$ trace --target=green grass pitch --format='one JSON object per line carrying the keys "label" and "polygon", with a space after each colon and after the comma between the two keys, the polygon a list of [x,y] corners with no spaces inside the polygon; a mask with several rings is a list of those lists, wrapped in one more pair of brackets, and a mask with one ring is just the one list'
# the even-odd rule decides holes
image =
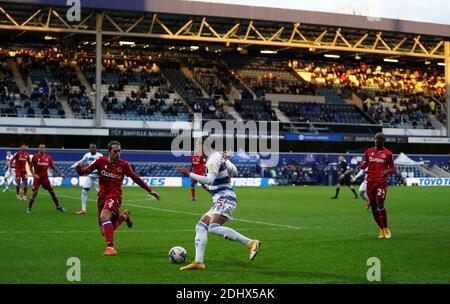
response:
{"label": "green grass pitch", "polygon": [[262,247],[255,261],[249,262],[246,247],[213,235],[209,236],[205,259],[207,269],[203,271],[181,272],[179,266],[169,262],[167,255],[170,248],[177,245],[188,249],[188,262],[194,258],[194,228],[200,216],[210,208],[211,200],[205,190],[197,188],[198,202],[191,202],[189,188],[162,188],[156,189],[162,196],[161,202],[149,199],[141,188],[125,188],[122,210],[126,208],[132,212],[134,227],[130,230],[123,224],[115,235],[117,256],[103,258],[104,242],[97,225],[95,191],[89,193],[88,215],[82,216],[73,215],[80,207],[80,187],[56,188],[56,192],[68,212],[63,214],[56,211],[48,193],[41,189],[31,214],[25,214],[26,202],[17,202],[14,189],[6,193],[0,193],[1,209],[0,283],[68,283],[66,273],[69,268],[66,264],[68,257],[78,257],[81,262],[81,283],[318,283],[367,283],[367,258],[378,257],[381,262],[381,283],[450,283],[450,220],[450,188],[390,187],[386,203],[392,236],[390,240],[377,239],[378,230],[370,212],[363,209],[364,201],[353,198],[349,190],[342,188],[339,200],[330,200],[335,190],[331,187],[236,188],[239,202],[234,219],[229,225],[247,236],[262,240]]}

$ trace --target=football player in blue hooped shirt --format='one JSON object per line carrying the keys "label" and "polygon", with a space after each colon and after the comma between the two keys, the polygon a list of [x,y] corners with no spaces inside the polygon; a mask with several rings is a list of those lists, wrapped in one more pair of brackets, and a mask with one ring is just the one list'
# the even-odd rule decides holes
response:
{"label": "football player in blue hooped shirt", "polygon": [[228,158],[227,152],[222,155],[211,148],[212,139],[207,136],[204,136],[196,142],[197,151],[202,151],[207,158],[206,167],[208,172],[206,176],[191,173],[182,165],[178,166],[177,171],[203,184],[208,186],[213,200],[213,205],[208,212],[203,215],[196,226],[195,247],[196,254],[194,262],[186,266],[180,268],[180,270],[205,270],[204,257],[204,252],[206,247],[208,232],[224,237],[226,239],[239,242],[246,246],[249,251],[251,261],[255,258],[261,245],[259,240],[252,240],[232,229],[228,227],[223,226],[226,222],[232,220],[232,216],[237,206],[237,200],[236,195],[231,186],[231,176],[237,175],[237,168]]}
{"label": "football player in blue hooped shirt", "polygon": [[[87,213],[87,208],[88,192],[93,186],[98,193],[99,189],[99,177],[97,171],[94,171],[86,177],[83,187],[81,197],[81,210],[75,213],[78,215],[82,215]],[[89,165],[102,156],[104,156],[101,153],[97,152],[97,148],[96,144],[92,143],[89,148],[90,152],[86,153],[81,160],[72,165],[71,168],[75,168],[78,164],[85,165]]]}

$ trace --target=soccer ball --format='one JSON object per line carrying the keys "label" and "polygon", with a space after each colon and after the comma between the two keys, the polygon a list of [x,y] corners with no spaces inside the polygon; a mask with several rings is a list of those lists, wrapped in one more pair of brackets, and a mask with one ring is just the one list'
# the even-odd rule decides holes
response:
{"label": "soccer ball", "polygon": [[187,259],[187,252],[184,248],[179,246],[174,246],[176,247],[171,248],[168,254],[168,256],[169,260],[173,263],[178,264],[184,263]]}

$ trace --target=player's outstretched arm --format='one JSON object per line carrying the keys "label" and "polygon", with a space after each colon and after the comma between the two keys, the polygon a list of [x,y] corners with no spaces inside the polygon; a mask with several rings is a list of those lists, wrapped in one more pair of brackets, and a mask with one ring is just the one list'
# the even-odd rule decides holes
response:
{"label": "player's outstretched arm", "polygon": [[225,162],[225,164],[227,168],[228,173],[231,177],[234,176],[238,175],[238,171],[236,166],[228,159]]}
{"label": "player's outstretched arm", "polygon": [[364,156],[364,160],[359,167],[359,168],[363,170],[367,168],[369,163],[369,159],[367,151],[366,151]]}
{"label": "player's outstretched arm", "polygon": [[124,169],[127,171],[125,171],[126,175],[132,179],[135,183],[145,190],[156,199],[159,201],[160,201],[161,197],[158,193],[153,191],[138,175],[134,172],[133,171],[129,165],[128,164],[128,168]]}
{"label": "player's outstretched arm", "polygon": [[228,160],[230,156],[230,152],[226,151],[225,152],[224,150],[223,155],[224,160]]}
{"label": "player's outstretched arm", "polygon": [[175,170],[178,172],[184,175],[185,176],[189,176],[190,172],[190,170],[188,170],[182,165],[178,165],[177,169]]}
{"label": "player's outstretched arm", "polygon": [[80,165],[81,166],[83,162],[83,160],[81,160],[76,162],[71,166],[70,167],[70,168],[75,169],[76,169],[76,167]]}
{"label": "player's outstretched arm", "polygon": [[88,166],[84,168],[82,166],[80,162],[78,162],[76,167],[75,168],[76,171],[78,175],[82,176],[83,175],[89,174],[98,169],[98,164],[99,164],[98,160],[96,160]]}
{"label": "player's outstretched arm", "polygon": [[231,152],[225,151],[223,153],[223,157],[225,161],[225,164],[227,168],[228,173],[231,177],[234,176],[238,175],[238,171],[236,166],[230,161]]}
{"label": "player's outstretched arm", "polygon": [[79,165],[83,166],[82,165],[86,163],[86,155],[84,155],[82,159],[73,164],[70,168],[75,169],[77,169],[75,168]]}
{"label": "player's outstretched arm", "polygon": [[217,175],[217,172],[212,171],[208,172],[207,176],[204,176],[193,173],[190,173],[183,165],[179,165],[177,168],[177,172],[178,172],[186,176],[188,176],[195,180],[203,184],[207,185],[211,185],[214,181]]}
{"label": "player's outstretched arm", "polygon": [[53,170],[55,170],[62,178],[66,178],[65,174],[55,165],[52,166]]}
{"label": "player's outstretched arm", "polygon": [[156,192],[155,192],[152,190],[151,189],[150,195],[151,195],[156,199],[159,201],[161,200],[161,196]]}
{"label": "player's outstretched arm", "polygon": [[355,170],[356,175],[354,176],[352,180],[355,181],[363,175],[364,175],[365,171],[365,170],[359,168],[361,167],[357,167]]}

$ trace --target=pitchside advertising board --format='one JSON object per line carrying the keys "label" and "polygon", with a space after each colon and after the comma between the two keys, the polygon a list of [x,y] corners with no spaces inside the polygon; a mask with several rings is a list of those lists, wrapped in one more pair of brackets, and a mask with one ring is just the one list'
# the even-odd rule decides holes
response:
{"label": "pitchside advertising board", "polygon": [[424,177],[426,178],[407,178],[406,180],[407,186],[450,186],[450,178],[430,178]]}
{"label": "pitchside advertising board", "polygon": [[[142,177],[143,181],[150,187],[189,187],[191,184],[190,178],[174,177]],[[277,186],[278,184],[277,180],[270,178],[232,178],[232,185],[238,187],[244,186],[247,187],[262,187]],[[407,178],[406,181],[407,186],[450,186],[450,178]],[[52,186],[81,186],[84,184],[86,177],[68,177],[64,179],[61,177],[49,177]],[[130,178],[126,177],[123,182],[123,186],[130,187],[135,187],[137,186]],[[28,185],[31,186],[33,182],[33,177],[28,177]],[[4,177],[0,177],[0,186],[4,186]],[[15,184],[14,180],[11,184]]]}
{"label": "pitchside advertising board", "polygon": [[[151,187],[190,187],[191,183],[190,178],[174,177],[141,177],[146,184]],[[267,178],[232,178],[232,186],[260,187],[274,186],[279,185],[275,179]],[[84,185],[86,177],[79,177],[76,176],[72,177],[67,177],[64,179],[61,177],[49,177],[52,186],[80,186]],[[126,177],[123,182],[123,186],[131,187],[135,187],[137,186],[130,178]],[[31,186],[33,182],[33,177],[28,177],[28,185]],[[5,182],[4,177],[0,177],[0,186],[3,186]]]}

